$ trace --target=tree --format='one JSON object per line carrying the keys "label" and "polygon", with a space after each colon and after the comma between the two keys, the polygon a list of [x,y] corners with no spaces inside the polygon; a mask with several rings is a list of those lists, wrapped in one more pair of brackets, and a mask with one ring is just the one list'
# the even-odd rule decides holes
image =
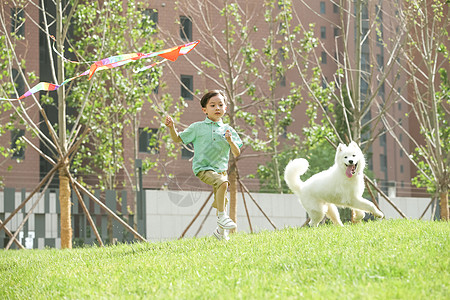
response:
{"label": "tree", "polygon": [[[109,166],[114,174],[122,165],[113,159],[121,159],[121,152],[122,124],[127,124],[127,116],[137,112],[143,101],[133,101],[133,90],[124,88],[125,76],[107,76],[101,79],[108,80],[109,87],[102,86],[94,77],[82,91],[72,80],[66,91],[63,84],[57,91],[58,95],[56,103],[52,97],[43,96],[41,100],[46,108],[57,107],[58,115],[58,121],[53,124],[47,115],[47,111],[34,94],[31,96],[33,103],[28,106],[25,101],[7,101],[8,108],[15,111],[15,117],[26,125],[42,143],[48,147],[49,156],[31,143],[29,144],[35,149],[53,166],[40,183],[40,188],[58,169],[59,175],[61,218],[61,248],[72,248],[70,202],[71,184],[76,192],[80,189],[89,194],[88,190],[83,187],[74,179],[70,164],[78,149],[88,134],[87,128],[94,127],[95,131],[91,129],[90,133],[109,132],[113,143],[107,144],[104,139],[92,152],[101,157],[112,157],[114,163]],[[51,81],[59,84],[64,81],[66,68],[64,63],[67,59],[62,56],[67,54],[64,47],[68,45],[68,36],[71,31],[70,26],[77,23],[71,20],[75,17],[86,17],[83,21],[96,16],[97,11],[82,15],[88,10],[89,5],[82,5],[75,1],[63,3],[59,1],[52,3],[43,2],[37,6],[31,6],[41,11],[43,18],[43,27],[39,28],[45,33],[50,61]],[[105,29],[116,20],[123,22],[117,27],[109,26],[109,29],[120,28],[122,39],[117,36],[117,42],[123,41],[123,45],[144,52],[150,51],[155,48],[149,46],[149,42],[131,39],[129,44],[125,43],[124,24],[129,24],[131,28],[135,28],[133,33],[139,38],[144,34],[148,34],[152,25],[149,21],[144,18],[145,25],[137,26],[141,12],[137,11],[133,1],[128,1],[129,8],[127,18],[121,15],[122,2],[113,2],[116,13],[102,19]],[[33,74],[25,74],[23,70],[25,63],[17,53],[14,33],[10,36],[6,27],[6,16],[2,14],[2,29],[5,33],[5,41],[8,53],[6,65],[11,68],[13,64],[21,66],[20,74],[29,90],[30,86],[28,80],[33,83],[36,78]],[[152,83],[138,91],[137,96],[141,96],[156,86],[155,80],[159,76],[157,71],[151,76],[137,75],[131,79],[136,81],[144,78]],[[49,133],[45,133],[29,115],[33,105],[37,106]],[[104,95],[108,95],[114,100],[113,96],[119,96],[112,109],[108,120],[100,119],[108,100]],[[81,51],[87,49],[67,47],[68,50],[80,50],[84,56],[76,56],[81,60],[92,59],[99,60],[98,55],[106,53],[101,51],[96,52],[97,48],[90,48],[97,56],[87,57],[86,53]],[[89,101],[94,84],[106,94],[97,94],[98,103]],[[76,68],[71,68],[71,64],[66,63],[68,74],[75,74],[81,71]],[[94,27],[92,36],[86,37],[89,42],[95,41],[98,28]],[[117,220],[141,239],[146,240],[121,220]],[[68,116],[68,108],[77,108],[77,113]],[[115,217],[114,212],[108,210],[97,198],[97,203]],[[115,179],[102,182],[111,185],[107,187],[114,187]],[[118,155],[104,156],[112,149]],[[119,92],[128,92],[127,97],[120,98]],[[55,52],[52,50],[52,34],[54,34]],[[14,86],[10,83],[3,86],[7,90]],[[118,44],[112,44],[111,47],[116,47],[115,51],[120,51]],[[107,32],[103,31],[102,41],[105,41]],[[86,46],[81,40],[71,41]],[[95,141],[96,134],[92,134],[90,139]],[[103,111],[99,112],[100,102],[103,106]],[[16,99],[22,94],[16,91]],[[29,24],[40,24],[35,20]],[[97,122],[90,122],[98,116]],[[24,4],[34,5],[31,1]],[[85,145],[82,149],[90,147]],[[14,83],[13,77],[10,82]],[[80,134],[84,127],[84,132]],[[81,156],[77,157],[82,160]]]}
{"label": "tree", "polygon": [[[296,61],[296,66],[303,82],[320,109],[324,117],[340,142],[346,142],[352,140],[364,145],[366,151],[377,137],[385,132],[380,126],[382,114],[399,99],[385,89],[385,83],[390,74],[395,71],[395,61],[399,54],[399,48],[403,42],[400,36],[394,36],[386,34],[395,24],[395,18],[387,13],[393,11],[389,4],[375,4],[371,1],[356,0],[358,1],[343,1],[333,4],[340,13],[339,21],[327,20],[335,29],[335,49],[331,49],[322,44],[318,38],[311,36],[311,43],[316,51],[310,51],[310,62],[314,71],[305,76],[302,70],[304,66]],[[330,60],[336,64],[336,70],[331,81],[321,66],[325,59]],[[328,87],[326,98],[330,99],[324,102],[322,95],[313,89],[316,84],[317,73],[321,79],[322,84]],[[335,119],[328,115],[327,106],[332,102],[336,107],[336,116],[340,116],[338,125],[342,128],[335,127]],[[296,9],[309,9],[321,19],[325,18],[314,10],[307,1],[301,1],[302,5],[297,6]],[[312,25],[304,24],[295,13],[297,22],[303,28],[307,28]],[[300,49],[301,45],[291,42],[292,50]],[[381,49],[377,56],[375,49]],[[388,59],[384,59],[385,53],[389,55]],[[395,85],[390,89],[396,89]]]}
{"label": "tree", "polygon": [[[12,123],[17,118],[43,142],[51,147],[54,151],[58,153],[58,162],[48,175],[53,174],[58,170],[59,171],[60,193],[61,221],[61,248],[71,248],[71,238],[72,232],[70,220],[70,202],[69,198],[70,194],[69,181],[67,172],[68,162],[67,142],[65,138],[65,107],[63,89],[61,89],[59,107],[61,113],[59,116],[59,136],[50,124],[43,108],[33,95],[34,103],[38,108],[42,115],[51,134],[50,137],[45,136],[36,124],[37,122],[29,115],[28,108],[22,102],[14,103],[10,101],[6,107],[15,112],[12,116]],[[30,88],[27,80],[35,80],[36,78],[32,73],[24,74],[25,62],[16,51],[17,42],[24,39],[23,35],[15,30],[10,34],[6,26],[7,22],[8,16],[4,11],[5,6],[2,5],[2,13],[1,18],[2,30],[4,34],[7,55],[5,60],[11,75],[13,66],[17,68],[18,72],[17,76],[22,81]],[[56,40],[56,46],[59,51],[62,49],[62,42],[66,33],[62,25],[62,10],[61,1],[55,2],[57,11],[55,20],[57,29]],[[52,63],[51,67],[53,80],[55,82],[62,82],[64,74],[64,65],[62,60],[58,60],[57,67],[53,63],[53,59],[51,59]],[[20,21],[21,27],[24,23],[24,19],[15,18],[19,13],[19,9],[22,13],[27,4],[33,5],[34,4],[25,2],[20,6],[14,7],[13,14],[15,19],[14,23]],[[16,97],[20,96],[21,91],[17,90],[17,86],[15,86],[16,78],[10,77],[10,83],[14,88],[14,93]],[[49,26],[42,29],[48,34]],[[44,15],[44,21],[47,21],[45,12]],[[42,6],[42,12],[46,11]],[[8,89],[8,82],[5,87]]]}
{"label": "tree", "polygon": [[[202,61],[197,61],[187,58],[193,67],[211,83],[206,89],[218,88],[225,91],[228,101],[227,122],[243,136],[245,145],[250,145],[255,152],[249,153],[245,151],[238,159],[231,158],[229,171],[230,191],[230,217],[236,221],[237,208],[236,204],[237,182],[239,175],[237,166],[239,160],[257,156],[275,156],[274,173],[277,179],[277,189],[282,190],[278,162],[280,142],[287,126],[293,122],[291,112],[300,100],[299,88],[293,86],[288,93],[279,93],[280,83],[289,67],[291,54],[286,51],[287,38],[296,38],[292,36],[288,37],[285,29],[289,21],[288,8],[284,10],[278,9],[278,1],[264,1],[264,19],[258,13],[261,9],[261,4],[256,1],[225,1],[218,4],[216,0],[200,1],[185,0],[176,2],[179,13],[190,17],[202,43],[199,53]],[[165,40],[172,42],[178,38],[173,33],[161,30],[166,36]],[[257,36],[260,29],[269,32],[268,36]],[[220,22],[222,30],[215,25]]]}
{"label": "tree", "polygon": [[[448,74],[449,59],[448,42],[448,31],[450,27],[450,19],[448,13],[448,1],[441,0],[429,1],[405,1],[399,15],[403,25],[400,30],[406,35],[406,46],[402,48],[401,59],[398,63],[408,75],[410,79],[408,83],[412,91],[408,98],[402,97],[403,101],[412,108],[408,116],[416,121],[420,131],[418,136],[412,135],[390,115],[386,116],[384,121],[391,134],[401,146],[403,144],[399,137],[399,133],[404,133],[412,142],[416,148],[414,155],[409,156],[416,167],[418,175],[413,182],[419,187],[426,187],[429,192],[440,199],[441,219],[447,221],[449,217],[448,200],[448,192],[450,184],[449,152],[450,148],[449,129],[449,116],[450,100]],[[396,133],[395,128],[400,128]],[[442,78],[440,84],[438,78]]]}

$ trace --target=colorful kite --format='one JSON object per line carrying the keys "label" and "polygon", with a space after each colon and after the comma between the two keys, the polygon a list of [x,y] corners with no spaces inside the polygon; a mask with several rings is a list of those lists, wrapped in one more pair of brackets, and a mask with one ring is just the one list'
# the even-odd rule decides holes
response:
{"label": "colorful kite", "polygon": [[63,85],[73,80],[82,76],[89,75],[89,81],[95,73],[95,72],[106,69],[110,69],[121,66],[133,61],[158,56],[163,58],[163,60],[152,64],[135,71],[135,73],[143,71],[153,67],[156,65],[168,60],[172,61],[176,61],[179,56],[189,53],[192,49],[196,47],[199,41],[196,41],[155,52],[147,53],[133,53],[114,56],[94,62],[90,67],[90,69],[77,76],[64,80],[60,85],[44,82],[39,83],[17,99],[12,99],[0,98],[0,100],[7,100],[14,101],[23,99],[37,92],[44,91],[54,91]]}

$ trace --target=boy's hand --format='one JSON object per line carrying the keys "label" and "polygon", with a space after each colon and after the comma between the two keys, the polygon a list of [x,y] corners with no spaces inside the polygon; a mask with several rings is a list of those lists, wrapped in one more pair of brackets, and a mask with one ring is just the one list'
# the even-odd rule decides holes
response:
{"label": "boy's hand", "polygon": [[227,130],[225,133],[225,137],[228,142],[229,143],[231,148],[231,152],[233,153],[234,157],[238,157],[240,154],[240,150],[237,146],[233,141],[232,138],[232,134],[230,130]]}
{"label": "boy's hand", "polygon": [[165,125],[170,128],[172,128],[174,125],[173,119],[169,116],[166,116]]}
{"label": "boy's hand", "polygon": [[231,142],[232,140],[232,135],[230,131],[231,130],[227,130],[225,133],[225,137],[228,142]]}
{"label": "boy's hand", "polygon": [[176,130],[173,119],[168,115],[166,116],[165,125],[169,128],[170,134],[174,142],[182,142],[182,141]]}

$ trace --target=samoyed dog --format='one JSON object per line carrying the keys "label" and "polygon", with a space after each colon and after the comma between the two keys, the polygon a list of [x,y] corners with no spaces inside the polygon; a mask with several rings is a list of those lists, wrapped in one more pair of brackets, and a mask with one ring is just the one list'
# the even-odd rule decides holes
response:
{"label": "samoyed dog", "polygon": [[359,147],[355,142],[351,142],[348,146],[341,144],[337,148],[334,165],[327,170],[321,172],[314,175],[304,182],[299,178],[307,171],[309,164],[307,160],[300,158],[290,161],[286,167],[284,177],[285,180],[290,189],[298,196],[301,203],[309,215],[310,219],[309,225],[313,227],[317,226],[323,219],[325,215],[332,220],[335,225],[343,226],[336,206],[353,208],[353,214],[354,220],[358,221],[365,217],[365,212],[370,212],[377,217],[381,218],[385,215],[371,202],[363,198],[362,195],[364,191],[364,178],[363,171],[365,167],[365,159],[363,154]]}

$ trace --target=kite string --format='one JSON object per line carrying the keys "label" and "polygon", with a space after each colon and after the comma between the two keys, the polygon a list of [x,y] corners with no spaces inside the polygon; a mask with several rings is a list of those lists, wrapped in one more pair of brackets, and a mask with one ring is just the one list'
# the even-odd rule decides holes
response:
{"label": "kite string", "polygon": [[95,61],[83,61],[85,62],[74,61],[67,58],[62,54],[58,51],[57,50],[55,46],[56,40],[56,39],[53,35],[49,35],[49,36],[53,41],[52,47],[53,51],[65,61],[68,62],[76,64],[91,64],[97,62]]}
{"label": "kite string", "polygon": [[[156,56],[160,56],[164,59],[149,66],[139,69],[139,72],[150,68],[167,60],[174,61],[176,60],[178,56],[187,54],[194,48],[195,48],[200,41],[195,41],[187,44],[166,49],[151,53],[144,54],[142,53],[134,53],[114,56],[94,62],[91,66],[90,69],[79,75],[65,80],[60,85],[44,82],[39,83],[20,97],[16,99],[0,98],[0,101],[18,101],[40,91],[53,91],[58,89],[58,88],[66,83],[82,76],[89,75],[89,80],[93,76],[95,72],[99,70],[110,69],[144,58],[148,58]],[[66,60],[73,63],[80,63],[65,59],[60,53],[56,53]]]}

